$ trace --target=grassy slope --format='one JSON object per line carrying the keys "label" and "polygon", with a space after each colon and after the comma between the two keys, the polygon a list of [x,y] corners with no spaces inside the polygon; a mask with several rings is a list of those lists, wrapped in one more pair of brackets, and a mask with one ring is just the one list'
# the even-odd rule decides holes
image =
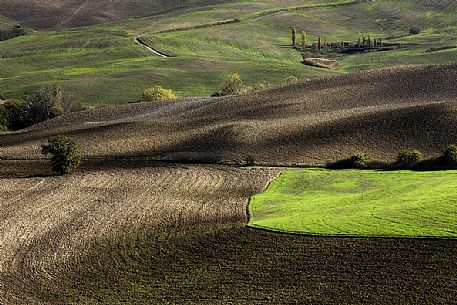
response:
{"label": "grassy slope", "polygon": [[[103,105],[136,100],[144,89],[155,84],[161,84],[176,91],[179,96],[197,96],[208,95],[214,92],[226,73],[238,72],[249,84],[264,80],[278,86],[289,76],[312,78],[343,72],[402,64],[450,62],[456,59],[457,51],[451,50],[434,53],[423,53],[429,45],[421,45],[412,49],[380,54],[353,55],[342,58],[342,67],[337,71],[322,70],[301,65],[298,53],[284,46],[289,43],[289,26],[296,26],[298,30],[306,30],[311,40],[320,34],[332,39],[356,40],[361,33],[376,36],[404,33],[410,24],[417,24],[427,29],[423,34],[401,40],[425,44],[438,40],[439,45],[453,44],[452,35],[456,30],[452,17],[456,15],[452,10],[433,6],[421,1],[415,4],[405,1],[396,2],[380,1],[352,5],[334,6],[333,2],[325,3],[326,7],[312,7],[316,1],[292,1],[287,5],[275,0],[264,0],[259,2],[244,1],[166,14],[159,17],[140,18],[118,23],[57,32],[41,32],[0,43],[0,87],[0,92],[7,97],[21,97],[43,84],[59,83],[70,90],[78,101],[91,105]],[[178,57],[165,59],[159,58],[140,46],[134,44],[133,38],[138,35],[155,48]],[[219,26],[168,32],[173,28],[188,27],[238,18],[241,22]],[[337,5],[346,1],[337,0]],[[413,12],[413,17],[404,17]],[[286,7],[293,10],[283,11]]]}
{"label": "grassy slope", "polygon": [[251,226],[284,231],[323,235],[386,236],[420,237],[425,236],[457,237],[457,217],[455,203],[457,171],[431,172],[395,171],[391,172],[347,170],[341,171],[315,170],[302,170],[300,171],[288,171],[275,181],[265,193],[254,197],[251,202]]}

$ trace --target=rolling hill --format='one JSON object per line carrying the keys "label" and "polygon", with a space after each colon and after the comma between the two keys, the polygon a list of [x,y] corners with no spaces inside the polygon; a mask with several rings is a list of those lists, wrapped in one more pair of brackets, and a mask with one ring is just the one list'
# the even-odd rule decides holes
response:
{"label": "rolling hill", "polygon": [[134,0],[126,0],[105,1],[95,0],[62,0],[58,1],[46,0],[17,1],[13,0],[3,0],[0,9],[0,15],[7,17],[23,25],[37,29],[52,30],[78,27],[101,23],[121,21],[133,17],[143,17],[186,8],[202,6],[211,4],[229,2],[229,0],[194,0],[190,1],[182,0],[156,0],[150,1],[142,0],[138,1]]}
{"label": "rolling hill", "polygon": [[[32,31],[26,36],[0,42],[0,94],[6,98],[24,98],[43,85],[58,84],[71,94],[76,101],[89,106],[103,106],[131,102],[139,99],[144,89],[157,85],[171,88],[180,97],[208,96],[218,90],[218,86],[227,73],[238,73],[249,86],[263,81],[274,87],[282,86],[290,75],[303,80],[364,70],[412,64],[438,64],[456,62],[457,48],[439,49],[432,52],[426,52],[432,48],[455,46],[457,4],[453,1],[397,1],[379,0],[375,1],[341,0],[326,1],[278,0],[220,2],[216,4],[166,12],[157,15],[130,19],[78,28],[47,31]],[[387,52],[368,52],[353,54],[332,54],[340,61],[340,68],[333,70],[321,69],[304,65],[300,53],[290,47],[290,27],[296,27],[298,32],[307,31],[309,45],[319,37],[328,41],[356,41],[363,36],[383,39],[385,43],[402,44],[406,46]],[[155,49],[173,56],[165,59],[134,42],[137,37]],[[104,1],[104,8],[93,12],[108,10],[122,3],[127,6],[130,1]],[[68,2],[42,1],[6,1],[18,5],[62,3]],[[150,14],[149,9],[143,7],[152,2],[139,1],[136,8],[145,14]],[[417,35],[410,35],[409,28],[416,25],[422,32]],[[102,1],[90,1],[88,6],[98,6]],[[198,5],[206,2],[185,2],[190,5]],[[36,10],[19,10],[29,14]],[[41,18],[44,23],[53,19],[49,18]]]}
{"label": "rolling hill", "polygon": [[84,157],[108,157],[137,156],[168,160],[215,161],[236,159],[240,160],[249,155],[255,156],[257,161],[272,162],[294,162],[310,164],[319,164],[347,156],[356,151],[365,152],[376,158],[393,159],[399,150],[410,148],[420,149],[427,155],[440,153],[448,144],[457,142],[455,122],[457,113],[457,64],[444,65],[409,66],[361,72],[310,81],[262,92],[236,96],[180,100],[171,102],[131,104],[78,112],[48,121],[25,130],[0,135],[0,158],[40,158],[39,145],[52,135],[67,134],[79,141]]}
{"label": "rolling hill", "polygon": [[[453,304],[457,298],[457,243],[455,239],[405,238],[406,234],[385,233],[388,238],[316,236],[281,233],[246,226],[250,219],[255,226],[257,214],[252,196],[260,193],[283,172],[292,193],[310,189],[299,174],[295,181],[286,170],[276,167],[298,163],[311,166],[347,157],[354,152],[364,152],[377,159],[392,160],[401,149],[420,149],[427,157],[440,153],[449,144],[457,144],[457,48],[453,48],[457,31],[456,1],[391,0],[126,0],[58,0],[0,0],[0,25],[9,28],[18,22],[28,27],[28,35],[0,42],[0,95],[5,98],[25,98],[42,85],[59,84],[88,110],[70,113],[18,131],[0,132],[0,305],[45,304],[335,304]],[[392,51],[333,54],[340,63],[339,69],[328,70],[302,65],[302,55],[290,46],[290,28],[308,32],[308,40],[357,41],[361,36],[382,37],[385,43],[401,45]],[[41,155],[40,145],[54,135],[69,135],[78,142],[84,160],[73,175],[57,176],[50,171],[49,161]],[[418,214],[414,202],[393,202],[383,196],[387,187],[405,188],[423,201],[429,200],[421,186],[444,182],[455,173],[437,175],[438,179],[416,184],[415,176],[434,176],[415,172],[406,182],[399,171],[390,176],[381,170],[364,175],[378,175],[391,184],[379,187],[380,197],[392,206]],[[328,186],[329,171],[309,169],[323,174],[313,178],[317,191],[334,190],[338,200],[342,191],[367,197],[357,189],[368,184],[345,176],[345,171],[331,171],[338,178]],[[227,73],[239,72],[247,85],[269,82],[271,89],[233,96],[211,97]],[[443,219],[454,231],[453,196],[446,196],[446,206],[427,202],[433,213],[418,217],[442,227]],[[143,90],[157,84],[173,89],[181,99],[150,103],[136,103]],[[383,214],[376,214],[369,205],[358,218],[373,225],[370,217],[384,216],[391,222],[390,211],[374,204]],[[232,164],[252,157],[264,167],[238,167],[212,163]],[[443,199],[442,191],[454,186],[450,183],[434,190],[434,198]],[[342,220],[339,205],[336,218],[353,229],[358,223]],[[299,214],[287,213],[295,218],[291,231],[304,220]],[[293,75],[301,81],[284,87],[285,79]],[[429,236],[419,224],[414,236]],[[412,36],[410,27],[417,26],[422,32]],[[264,202],[266,210],[281,202]],[[301,210],[310,201],[306,198],[298,204]],[[349,215],[355,203],[348,198]],[[316,217],[318,226],[324,223],[320,214]],[[137,43],[140,38],[151,50]]]}

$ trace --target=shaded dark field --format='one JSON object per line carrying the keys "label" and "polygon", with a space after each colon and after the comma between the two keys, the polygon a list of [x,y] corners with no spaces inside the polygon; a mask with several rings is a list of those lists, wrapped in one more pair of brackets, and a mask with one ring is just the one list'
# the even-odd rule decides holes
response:
{"label": "shaded dark field", "polygon": [[[201,233],[189,231],[181,232],[172,232],[159,236],[153,234],[141,240],[123,240],[118,242],[102,241],[86,249],[78,262],[59,266],[46,278],[35,278],[27,284],[34,290],[23,290],[21,286],[12,287],[12,292],[18,295],[26,291],[27,299],[53,304],[74,302],[82,304],[91,303],[109,303],[136,304],[140,303],[169,304],[285,304],[322,303],[379,304],[453,304],[457,296],[457,242],[452,240],[434,240],[308,237],[269,233],[253,229],[233,228]],[[4,281],[16,280],[7,276]]]}

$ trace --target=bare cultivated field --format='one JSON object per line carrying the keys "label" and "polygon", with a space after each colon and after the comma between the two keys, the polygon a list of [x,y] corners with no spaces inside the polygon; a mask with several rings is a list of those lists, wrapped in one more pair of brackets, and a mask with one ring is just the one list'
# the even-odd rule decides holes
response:
{"label": "bare cultivated field", "polygon": [[356,151],[366,152],[374,157],[391,160],[402,149],[413,148],[420,149],[427,155],[440,153],[448,144],[457,143],[457,64],[452,65],[412,66],[357,73],[305,82],[269,91],[237,96],[174,101],[170,102],[130,104],[75,113],[46,122],[22,131],[0,135],[0,158],[40,158],[39,145],[52,135],[68,134],[77,140],[85,157],[144,156],[161,159],[207,161],[241,159],[248,155],[254,155],[258,161],[273,162],[295,162],[311,164],[319,164],[344,157]]}
{"label": "bare cultivated field", "polygon": [[[245,228],[248,197],[261,191],[279,172],[273,169],[243,169],[206,165],[182,165],[148,162],[148,158],[176,160],[217,161],[223,159],[240,159],[253,154],[258,161],[319,163],[343,157],[356,150],[363,151],[379,158],[392,158],[398,150],[411,147],[421,149],[427,154],[439,153],[447,144],[457,142],[456,122],[457,108],[457,65],[394,68],[311,81],[274,90],[241,96],[197,99],[145,104],[131,104],[76,113],[48,121],[25,130],[0,135],[0,295],[2,304],[226,304],[378,303],[450,304],[457,300],[457,242],[453,240],[425,239],[327,238],[278,234]],[[39,147],[50,135],[69,134],[78,141],[85,158],[82,168],[73,176],[57,177],[50,175],[47,163],[40,159]]]}
{"label": "bare cultivated field", "polygon": [[[50,301],[61,304],[76,300],[84,304],[94,296],[86,296],[90,291],[78,291],[78,285],[84,285],[84,279],[74,282],[73,278],[87,273],[103,282],[106,275],[107,281],[116,279],[114,272],[136,272],[129,264],[138,259],[149,259],[149,256],[137,257],[133,251],[140,251],[133,245],[147,243],[151,234],[164,238],[176,231],[188,229],[198,230],[242,226],[246,223],[246,207],[248,198],[255,193],[260,193],[269,180],[278,174],[276,170],[260,169],[249,169],[243,170],[219,167],[163,165],[143,162],[139,164],[114,162],[109,164],[87,164],[87,168],[72,176],[63,177],[1,178],[0,182],[0,260],[2,304],[30,304]],[[117,247],[107,252],[90,253],[98,247],[105,249],[112,246]],[[92,273],[103,264],[107,268],[102,274]],[[87,255],[97,255],[96,261],[85,262]],[[17,164],[1,163],[2,167],[6,168]],[[157,252],[161,249],[149,249]]]}

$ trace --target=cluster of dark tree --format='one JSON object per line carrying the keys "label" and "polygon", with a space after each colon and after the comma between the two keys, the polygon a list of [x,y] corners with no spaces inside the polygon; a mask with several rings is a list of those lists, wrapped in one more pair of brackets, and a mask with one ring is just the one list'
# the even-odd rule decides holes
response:
{"label": "cluster of dark tree", "polygon": [[422,153],[418,150],[407,150],[399,152],[396,159],[393,163],[371,159],[366,153],[356,153],[345,159],[339,160],[335,162],[326,164],[328,168],[339,169],[347,169],[351,168],[364,169],[379,169],[379,168],[396,170],[394,169],[430,170],[436,170],[457,169],[457,145],[449,145],[443,152],[442,154],[436,157],[425,159]]}
{"label": "cluster of dark tree", "polygon": [[383,43],[382,38],[371,38],[371,36],[359,38],[357,42],[337,41],[329,41],[324,37],[318,36],[316,41],[311,42],[311,44],[308,44],[308,37],[306,32],[304,31],[301,32],[301,37],[300,41],[297,41],[297,32],[295,28],[292,28],[291,39],[292,37],[292,47],[296,48],[301,47],[302,49],[309,48],[316,50],[320,50],[326,48],[330,49],[343,48],[371,48],[382,47]]}
{"label": "cluster of dark tree", "polygon": [[61,87],[54,85],[49,85],[41,88],[25,100],[13,99],[7,100],[0,103],[0,131],[17,130],[25,128],[32,125],[61,115],[67,112],[73,111],[77,108],[68,95],[64,93]]}
{"label": "cluster of dark tree", "polygon": [[4,30],[0,29],[0,41],[2,41],[14,38],[21,36],[26,35],[26,30],[24,29],[19,25],[15,25],[9,30]]}

